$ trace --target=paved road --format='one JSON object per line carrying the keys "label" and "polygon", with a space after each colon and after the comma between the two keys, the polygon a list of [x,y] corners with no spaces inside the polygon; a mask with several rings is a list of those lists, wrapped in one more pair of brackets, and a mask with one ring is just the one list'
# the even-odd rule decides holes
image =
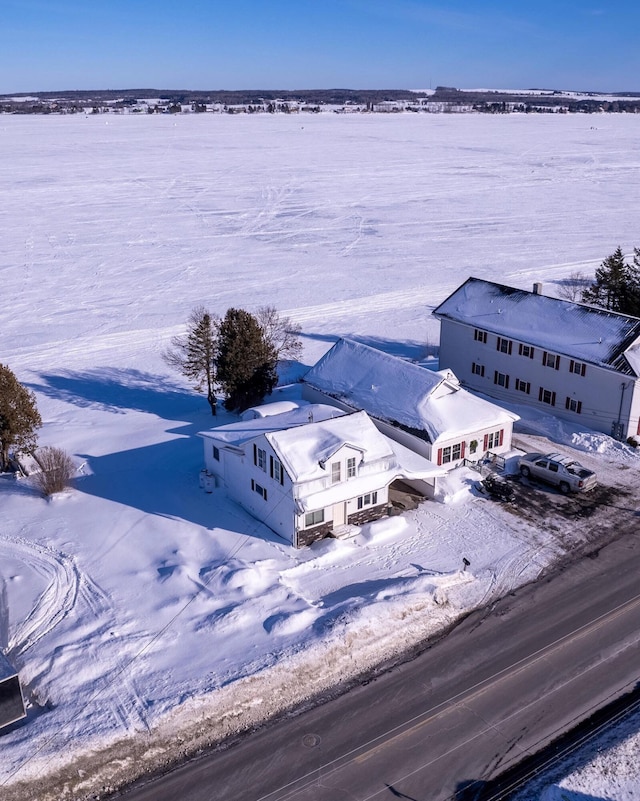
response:
{"label": "paved road", "polygon": [[126,795],[128,801],[223,801],[357,801],[405,799],[436,801],[453,797],[471,782],[490,779],[566,730],[600,705],[636,685],[640,669],[640,546],[632,534],[602,550],[597,558],[586,558],[556,577],[508,596],[489,612],[474,613],[448,636],[416,659],[312,711],[259,732],[229,750],[200,759]]}

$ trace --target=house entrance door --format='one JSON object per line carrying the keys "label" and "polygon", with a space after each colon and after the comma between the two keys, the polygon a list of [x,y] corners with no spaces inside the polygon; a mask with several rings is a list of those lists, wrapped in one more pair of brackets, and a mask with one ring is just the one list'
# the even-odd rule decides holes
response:
{"label": "house entrance door", "polygon": [[338,504],[334,504],[333,509],[333,524],[334,528],[345,525],[346,521],[346,502],[342,502]]}

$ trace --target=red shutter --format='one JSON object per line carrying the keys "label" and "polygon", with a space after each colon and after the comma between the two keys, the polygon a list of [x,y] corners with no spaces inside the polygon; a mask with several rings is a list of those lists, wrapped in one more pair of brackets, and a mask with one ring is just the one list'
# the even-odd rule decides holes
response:
{"label": "red shutter", "polygon": [[580,414],[581,412],[582,406],[582,402],[580,401],[578,401],[577,408],[577,413]]}
{"label": "red shutter", "polygon": [[442,464],[442,448],[439,448],[437,452],[437,464],[440,465]]}
{"label": "red shutter", "polygon": [[560,362],[560,356],[557,356],[556,359],[555,369],[558,370],[559,370]]}
{"label": "red shutter", "polygon": [[499,445],[501,446],[503,445],[503,441],[504,431],[502,428],[499,433]]}
{"label": "red shutter", "polygon": [[571,360],[570,361],[570,365],[569,370],[572,374],[574,371],[574,367],[575,363],[573,359]]}
{"label": "red shutter", "polygon": [[486,451],[488,447],[488,434],[485,434],[484,437],[483,450]]}
{"label": "red shutter", "polygon": [[552,392],[551,403],[552,406],[555,406],[556,402],[556,391]]}
{"label": "red shutter", "polygon": [[254,465],[257,465],[257,446],[255,442],[253,445],[253,451]]}
{"label": "red shutter", "polygon": [[466,443],[464,440],[461,444],[461,458],[464,459],[465,457],[465,451]]}
{"label": "red shutter", "polygon": [[585,376],[586,369],[586,365],[583,363],[581,366],[581,376]]}
{"label": "red shutter", "polygon": [[548,355],[546,351],[544,351],[543,354],[543,365],[546,366],[547,364],[547,355]]}

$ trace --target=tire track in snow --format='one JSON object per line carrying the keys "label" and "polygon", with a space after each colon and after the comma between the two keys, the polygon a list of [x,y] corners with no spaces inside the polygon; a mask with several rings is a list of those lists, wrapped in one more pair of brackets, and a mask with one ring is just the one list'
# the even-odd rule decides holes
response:
{"label": "tire track in snow", "polygon": [[0,552],[4,551],[9,556],[22,561],[47,580],[47,586],[36,601],[31,611],[23,621],[19,623],[8,641],[8,649],[14,657],[22,655],[63,621],[76,604],[81,576],[74,559],[61,552],[55,551],[43,545],[29,541],[20,537],[10,537],[2,536],[0,540]]}
{"label": "tire track in snow", "polygon": [[[424,307],[426,315],[448,297],[461,283],[457,281],[452,283],[430,284],[358,297],[350,297],[333,302],[283,311],[280,315],[290,317],[293,322],[301,324],[312,321],[346,316],[363,315],[419,307]],[[552,276],[557,280],[558,276],[579,269],[592,270],[600,262],[595,260],[558,263],[509,273],[503,281],[514,280],[516,285]]]}
{"label": "tire track in snow", "polygon": [[[150,730],[145,709],[144,701],[136,689],[135,684],[129,673],[128,666],[122,657],[123,646],[129,638],[114,634],[113,630],[116,626],[113,614],[113,607],[105,592],[87,574],[81,574],[78,603],[83,603],[88,609],[99,624],[94,634],[100,643],[103,637],[110,648],[115,650],[114,667],[99,680],[103,688],[101,695],[110,689],[112,695],[108,704],[109,710],[119,725],[126,731]],[[104,654],[98,654],[95,648],[86,648],[85,653],[98,667],[104,662]]]}
{"label": "tire track in snow", "polygon": [[[6,583],[0,579],[1,600],[6,611],[6,621],[0,620],[0,639],[13,658],[22,656],[55,628],[79,605],[83,605],[97,624],[93,636],[98,638],[98,643],[105,641],[116,651],[113,667],[98,680],[101,695],[110,687],[113,703],[110,708],[115,718],[126,731],[149,729],[144,702],[136,688],[121,654],[124,637],[111,635],[114,628],[112,606],[105,592],[90,578],[79,570],[73,557],[21,537],[0,536],[0,553],[21,561],[47,580],[47,585],[36,601],[31,611],[9,637]],[[84,647],[83,658],[90,658],[98,668],[103,658],[96,648]]]}

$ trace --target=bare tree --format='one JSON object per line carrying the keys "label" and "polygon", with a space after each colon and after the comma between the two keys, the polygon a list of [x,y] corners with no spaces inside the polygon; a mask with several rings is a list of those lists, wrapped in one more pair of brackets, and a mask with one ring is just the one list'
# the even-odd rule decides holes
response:
{"label": "bare tree", "polygon": [[589,281],[585,274],[580,271],[575,271],[570,273],[569,277],[561,280],[557,293],[560,298],[566,300],[573,302],[577,302],[581,301],[583,292],[588,285]]}
{"label": "bare tree", "polygon": [[301,331],[300,325],[292,322],[289,317],[282,317],[272,305],[259,308],[254,315],[263,331],[265,340],[274,350],[278,361],[287,358],[293,360],[298,359],[302,351],[302,343],[299,336]]}
{"label": "bare tree", "polygon": [[216,416],[217,402],[215,393],[218,344],[219,319],[201,305],[192,310],[188,322],[187,334],[173,337],[171,341],[171,347],[162,354],[163,360],[170,366],[176,369],[187,378],[195,382],[194,388],[199,392],[206,392],[212,415]]}
{"label": "bare tree", "polygon": [[41,470],[33,475],[33,480],[35,484],[42,492],[47,497],[68,487],[76,469],[72,459],[64,450],[50,446],[45,446],[33,454],[35,460]]}

